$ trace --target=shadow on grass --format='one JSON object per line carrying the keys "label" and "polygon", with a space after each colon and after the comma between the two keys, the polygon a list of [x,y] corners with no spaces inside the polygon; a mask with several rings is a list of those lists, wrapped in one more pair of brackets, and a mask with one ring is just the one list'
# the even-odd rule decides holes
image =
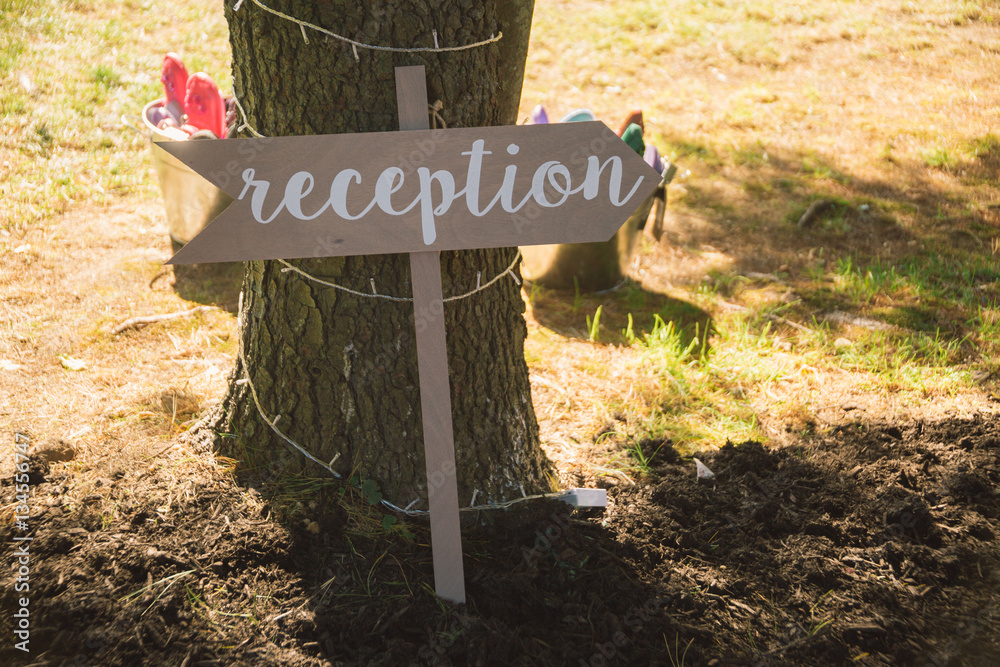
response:
{"label": "shadow on grass", "polygon": [[[938,331],[957,341],[967,337],[969,317],[982,307],[996,308],[1000,300],[992,287],[1000,280],[1000,207],[993,200],[996,191],[985,186],[996,182],[1000,159],[1000,139],[992,135],[973,139],[951,155],[939,150],[926,152],[921,160],[903,160],[893,155],[890,143],[881,157],[880,176],[853,174],[834,156],[811,150],[785,151],[761,144],[737,149],[695,145],[678,136],[665,138],[680,163],[701,164],[701,177],[683,183],[686,195],[682,203],[672,202],[666,232],[669,245],[693,248],[711,245],[732,258],[734,264],[719,279],[755,272],[781,276],[784,290],[793,289],[800,302],[783,312],[808,323],[813,316],[839,309],[858,311],[892,325],[917,332]],[[814,215],[801,219],[814,202],[823,202]],[[697,219],[699,224],[686,224],[687,218]]]}
{"label": "shadow on grass", "polygon": [[244,273],[244,266],[242,262],[178,265],[173,267],[175,279],[174,290],[179,296],[188,301],[217,306],[233,314],[237,314],[239,299]]}
{"label": "shadow on grass", "polygon": [[619,289],[600,293],[589,293],[547,289],[532,283],[528,289],[535,319],[544,326],[565,337],[583,339],[590,339],[590,327],[600,307],[597,332],[594,342],[620,345],[629,344],[629,329],[634,337],[640,339],[653,331],[657,315],[666,323],[673,323],[680,336],[682,346],[687,347],[696,337],[701,345],[714,331],[711,315],[688,302],[645,289],[628,279]]}
{"label": "shadow on grass", "polygon": [[[964,187],[995,183],[1000,162],[1000,139],[990,134],[968,142],[967,159],[925,157],[924,163],[896,159],[888,150],[881,161],[892,170],[891,177],[879,179],[854,175],[839,165],[837,158],[814,151],[785,151],[762,145],[725,151],[692,144],[679,137],[667,137],[667,144],[679,154],[678,163],[702,162],[707,178],[683,184],[689,194],[684,207],[704,214],[711,226],[712,241],[718,242],[718,232],[764,243],[736,254],[738,264],[752,265],[757,261],[770,259],[772,250],[784,253],[818,246],[856,254],[859,258],[918,255],[909,241],[924,242],[924,252],[940,252],[955,257],[966,251],[991,254],[980,235],[999,232],[996,217],[988,212],[996,206],[978,206],[972,195],[948,186],[940,174],[956,177]],[[832,204],[802,229],[795,224],[813,201],[824,198]],[[732,168],[723,168],[728,160],[733,162]],[[763,266],[771,271],[777,266]]]}

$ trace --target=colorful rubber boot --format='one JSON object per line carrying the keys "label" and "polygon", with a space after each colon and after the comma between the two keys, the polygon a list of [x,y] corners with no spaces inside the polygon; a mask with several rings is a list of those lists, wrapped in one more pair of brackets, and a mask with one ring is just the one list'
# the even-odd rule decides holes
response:
{"label": "colorful rubber boot", "polygon": [[634,109],[625,120],[620,127],[617,133],[621,138],[629,126],[636,123],[644,132],[644,126],[642,110],[640,109]]}
{"label": "colorful rubber boot", "polygon": [[627,128],[621,136],[623,141],[641,156],[645,154],[645,146],[642,135],[643,131],[640,125],[633,123]]}
{"label": "colorful rubber boot", "polygon": [[548,124],[549,120],[545,109],[543,105],[537,105],[531,112],[528,124]]}
{"label": "colorful rubber boot", "polygon": [[199,130],[206,130],[210,131],[220,138],[225,138],[225,102],[214,81],[207,74],[200,72],[191,76],[188,80],[184,107],[187,114],[187,124]]}
{"label": "colorful rubber boot", "polygon": [[164,107],[166,111],[179,125],[185,112],[184,103],[188,80],[188,73],[183,63],[176,53],[170,52],[164,56],[161,73],[161,83],[163,84],[166,100]]}

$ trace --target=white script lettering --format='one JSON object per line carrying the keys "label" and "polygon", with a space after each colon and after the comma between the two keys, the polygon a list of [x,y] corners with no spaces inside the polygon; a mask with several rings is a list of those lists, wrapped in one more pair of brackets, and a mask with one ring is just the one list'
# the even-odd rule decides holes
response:
{"label": "white script lettering", "polygon": [[[348,211],[348,192],[362,186],[362,174],[353,168],[342,169],[333,177],[327,200],[312,202],[320,206],[312,213],[303,212],[303,204],[313,192],[316,177],[308,171],[298,171],[287,179],[282,198],[270,215],[265,215],[264,208],[271,186],[271,181],[256,177],[255,169],[247,168],[242,173],[244,186],[239,196],[240,201],[250,195],[250,210],[257,223],[268,224],[284,210],[293,218],[304,221],[314,220],[330,209],[335,216],[343,220],[360,220],[377,206],[384,214],[395,216],[404,215],[419,205],[422,236],[425,245],[431,246],[437,238],[436,218],[446,214],[457,200],[463,199],[468,213],[477,217],[485,216],[499,203],[502,210],[514,215],[530,201],[544,208],[557,208],[579,193],[588,202],[600,196],[602,175],[607,174],[607,195],[611,204],[619,208],[631,200],[646,177],[640,176],[623,197],[623,169],[621,157],[612,156],[602,162],[596,154],[587,157],[585,171],[574,188],[574,175],[571,169],[558,160],[545,161],[536,168],[530,180],[530,187],[515,204],[515,187],[518,181],[518,164],[509,164],[504,168],[502,181],[487,204],[482,207],[483,169],[484,158],[494,153],[485,149],[485,141],[480,139],[473,142],[470,150],[460,154],[469,158],[463,188],[458,188],[452,171],[417,167],[417,195],[400,209],[391,202],[394,195],[404,189],[407,173],[395,166],[384,169],[376,179],[370,201],[358,214]],[[505,151],[513,157],[521,150],[516,144],[509,144]],[[571,161],[577,165],[583,161],[578,158]]]}

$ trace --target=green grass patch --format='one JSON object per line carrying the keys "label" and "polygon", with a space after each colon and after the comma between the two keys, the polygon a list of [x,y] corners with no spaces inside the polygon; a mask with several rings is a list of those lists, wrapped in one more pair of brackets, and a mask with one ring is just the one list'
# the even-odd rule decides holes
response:
{"label": "green grass patch", "polygon": [[[656,380],[645,399],[657,407],[640,421],[643,437],[671,439],[683,451],[696,451],[707,446],[717,446],[732,438],[747,439],[759,436],[756,418],[741,392],[732,391],[739,383],[718,361],[714,348],[709,346],[705,332],[701,331],[692,337],[679,330],[675,323],[656,317],[653,328],[632,342],[639,353],[640,363]],[[724,342],[728,337],[728,331],[723,331],[716,337]],[[633,459],[645,466],[645,458],[634,454]]]}
{"label": "green grass patch", "polygon": [[231,89],[227,27],[216,7],[191,6],[184,9],[184,21],[163,15],[153,3],[96,0],[79,2],[0,0],[0,136],[6,138],[0,146],[0,163],[4,163],[5,177],[0,180],[0,229],[33,225],[79,201],[104,201],[108,195],[159,197],[158,187],[150,175],[151,160],[147,141],[121,124],[123,113],[135,123],[144,104],[162,95],[158,74],[163,54],[169,50],[180,51],[191,71],[203,70],[213,76],[224,91]]}
{"label": "green grass patch", "polygon": [[921,152],[921,156],[925,164],[929,167],[946,170],[950,170],[954,168],[957,163],[955,155],[946,148],[936,147],[925,149]]}

